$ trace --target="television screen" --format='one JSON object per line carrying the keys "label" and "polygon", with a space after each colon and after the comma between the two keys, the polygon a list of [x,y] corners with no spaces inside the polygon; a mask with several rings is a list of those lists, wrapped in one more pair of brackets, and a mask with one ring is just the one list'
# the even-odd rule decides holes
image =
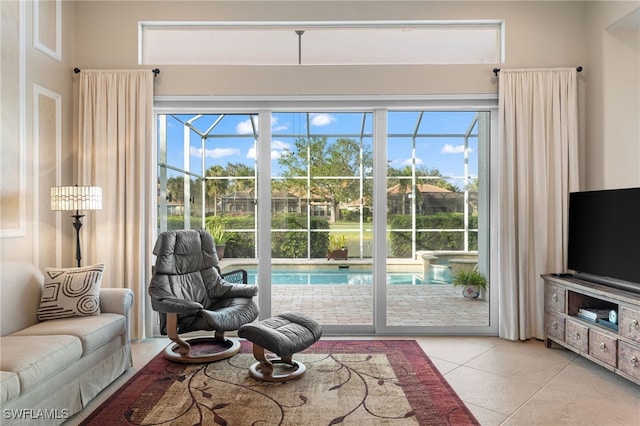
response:
{"label": "television screen", "polygon": [[577,192],[569,194],[568,260],[568,268],[581,275],[586,274],[585,279],[594,278],[599,282],[629,289],[640,291],[640,188]]}

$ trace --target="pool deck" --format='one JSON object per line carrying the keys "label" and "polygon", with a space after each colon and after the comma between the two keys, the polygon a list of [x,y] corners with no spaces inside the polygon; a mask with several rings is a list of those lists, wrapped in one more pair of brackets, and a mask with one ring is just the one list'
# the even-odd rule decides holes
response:
{"label": "pool deck", "polygon": [[[480,299],[470,300],[463,298],[460,290],[449,284],[405,285],[387,285],[387,326],[489,326],[489,301]],[[369,285],[287,285],[272,285],[272,312],[298,311],[306,313],[324,325],[371,325],[373,321],[373,287]],[[422,271],[422,264],[410,261],[402,262],[395,262],[387,267],[388,271],[407,271],[411,272]],[[326,260],[299,261],[301,260],[275,260],[274,264],[303,265],[328,265]],[[221,268],[229,270],[239,263],[237,259],[229,260],[225,259],[221,263]],[[350,260],[344,263],[331,261],[331,265],[371,265],[367,262]],[[242,264],[250,264],[243,259]]]}

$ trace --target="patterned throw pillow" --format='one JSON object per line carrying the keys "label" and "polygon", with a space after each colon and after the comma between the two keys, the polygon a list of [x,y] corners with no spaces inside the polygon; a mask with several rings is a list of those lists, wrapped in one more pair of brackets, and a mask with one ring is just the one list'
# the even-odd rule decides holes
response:
{"label": "patterned throw pillow", "polygon": [[96,264],[91,266],[76,268],[45,268],[45,280],[37,318],[42,321],[47,320],[79,316],[88,316],[100,314],[99,297],[100,287],[104,268],[104,264]]}

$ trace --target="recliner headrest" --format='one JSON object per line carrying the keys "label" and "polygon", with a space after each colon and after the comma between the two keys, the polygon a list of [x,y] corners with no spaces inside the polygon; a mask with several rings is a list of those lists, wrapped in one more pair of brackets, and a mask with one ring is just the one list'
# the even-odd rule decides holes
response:
{"label": "recliner headrest", "polygon": [[155,273],[173,275],[180,275],[199,271],[216,266],[219,262],[212,236],[207,232],[203,230],[176,230],[163,232],[159,235],[152,253],[157,256],[155,267]]}

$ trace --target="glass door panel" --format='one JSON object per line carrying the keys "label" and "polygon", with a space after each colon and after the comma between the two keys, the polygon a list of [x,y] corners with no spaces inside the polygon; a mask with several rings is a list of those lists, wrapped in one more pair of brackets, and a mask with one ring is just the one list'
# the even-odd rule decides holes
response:
{"label": "glass door panel", "polygon": [[[290,310],[313,313],[314,318],[324,325],[371,325],[373,321],[373,286],[370,261],[371,249],[365,240],[371,236],[370,217],[372,146],[372,115],[367,112],[280,112],[272,114],[272,138],[271,142],[272,168],[272,314]],[[362,226],[364,222],[370,223],[366,234]]]}
{"label": "glass door panel", "polygon": [[159,212],[159,230],[176,229],[209,229],[213,234],[221,256],[225,258],[255,258],[256,215],[255,210],[256,168],[256,140],[258,133],[255,116],[251,114],[169,114],[158,116]]}
{"label": "glass door panel", "polygon": [[[388,113],[387,162],[387,199],[389,238],[387,269],[387,325],[405,327],[456,327],[489,325],[489,293],[471,302],[463,298],[462,289],[452,286],[453,278],[462,271],[471,270],[486,271],[486,265],[479,262],[478,231],[479,216],[487,213],[478,209],[478,188],[486,182],[479,159],[480,143],[488,143],[489,135],[478,132],[488,132],[488,126],[480,127],[478,121],[489,122],[489,112],[438,111],[392,111]],[[401,259],[416,260],[407,263]]]}

